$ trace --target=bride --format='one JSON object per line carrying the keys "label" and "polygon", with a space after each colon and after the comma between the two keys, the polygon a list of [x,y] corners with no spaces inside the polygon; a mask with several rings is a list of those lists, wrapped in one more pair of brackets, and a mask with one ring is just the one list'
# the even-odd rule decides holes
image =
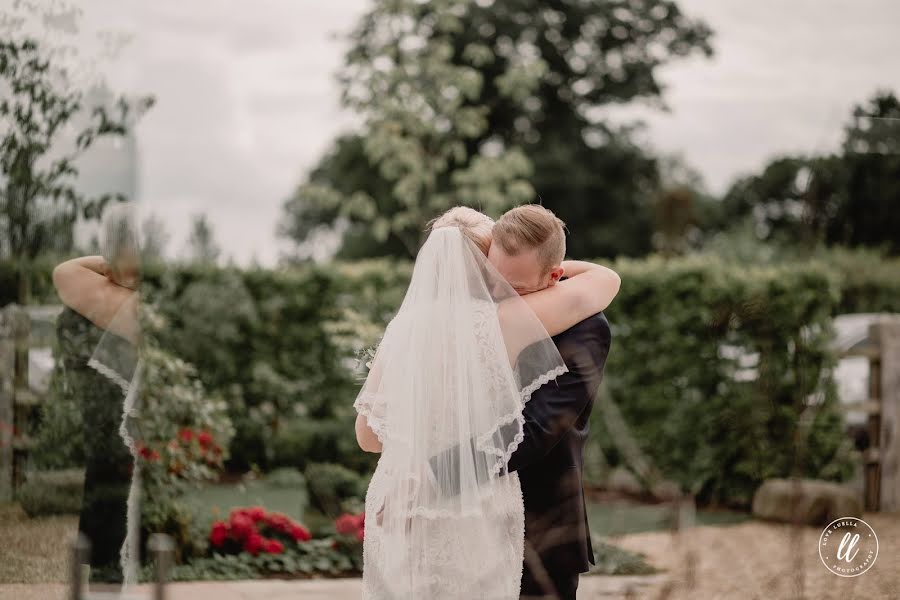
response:
{"label": "bride", "polygon": [[566,261],[568,279],[539,292],[519,296],[487,260],[493,221],[472,208],[456,207],[435,220],[416,261],[410,285],[399,310],[386,329],[365,382],[355,402],[357,439],[363,450],[382,453],[367,492],[364,549],[363,597],[371,599],[469,599],[512,600],[518,598],[523,565],[524,509],[518,473],[507,471],[507,462],[523,438],[523,407],[534,391],[568,370],[551,338],[607,307],[617,289],[609,290],[609,270],[589,263]]}

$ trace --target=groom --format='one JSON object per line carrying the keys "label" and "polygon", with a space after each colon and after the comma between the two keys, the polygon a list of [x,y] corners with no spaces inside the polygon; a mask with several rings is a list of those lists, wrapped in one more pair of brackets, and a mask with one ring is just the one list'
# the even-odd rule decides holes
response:
{"label": "groom", "polygon": [[[583,490],[583,454],[594,397],[600,384],[611,341],[609,325],[602,311],[552,338],[568,368],[568,372],[534,392],[525,407],[524,440],[514,452],[507,470],[518,472],[522,488],[525,511],[525,547],[521,594],[523,600],[575,599],[580,573],[587,571],[594,562]],[[524,205],[508,211],[495,224],[488,259],[521,296],[556,284],[565,275],[561,263],[565,254],[564,223],[550,211],[538,205]]]}

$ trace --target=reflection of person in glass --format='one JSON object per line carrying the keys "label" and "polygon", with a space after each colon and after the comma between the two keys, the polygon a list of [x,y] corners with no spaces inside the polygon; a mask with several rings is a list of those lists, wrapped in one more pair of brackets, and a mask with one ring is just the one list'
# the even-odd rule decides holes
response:
{"label": "reflection of person in glass", "polygon": [[134,575],[134,565],[125,566],[136,553],[137,540],[128,535],[129,514],[133,514],[137,495],[132,486],[134,445],[123,420],[123,406],[127,405],[129,386],[137,372],[139,256],[135,233],[126,212],[113,209],[105,225],[105,256],[86,256],[63,262],[54,269],[53,281],[64,307],[57,324],[60,355],[64,366],[66,393],[71,394],[81,407],[84,436],[85,476],[83,503],[79,519],[79,532],[88,538],[91,548],[89,564],[93,581],[114,582],[127,581],[130,569]]}

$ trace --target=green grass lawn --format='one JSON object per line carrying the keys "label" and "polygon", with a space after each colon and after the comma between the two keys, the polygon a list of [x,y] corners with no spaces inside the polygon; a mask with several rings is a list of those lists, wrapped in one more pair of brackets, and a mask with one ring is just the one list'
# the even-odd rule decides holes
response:
{"label": "green grass lawn", "polygon": [[[665,504],[646,504],[621,500],[588,503],[588,518],[592,531],[603,536],[613,536],[666,529],[670,528],[669,506]],[[730,511],[708,511],[698,510],[696,516],[696,525],[723,525],[742,522],[752,519],[749,514]]]}
{"label": "green grass lawn", "polygon": [[[67,545],[57,543],[61,539],[68,539],[77,530],[77,515],[67,515],[29,519],[17,504],[0,505],[0,529],[4,530],[7,542],[0,550],[0,582],[25,582],[62,581],[66,578]],[[211,485],[190,493],[186,500],[195,513],[198,526],[206,529],[216,518],[226,518],[232,508],[259,505],[269,511],[282,512],[313,529],[330,527],[331,521],[309,508],[306,492],[303,487],[263,479],[227,484]],[[617,548],[609,537],[668,528],[668,507],[621,500],[605,500],[588,504],[588,515],[599,559],[595,572],[629,574],[652,572],[652,568],[637,555]],[[724,525],[751,520],[748,514],[724,511],[697,511],[697,525]]]}
{"label": "green grass lawn", "polygon": [[[212,485],[190,494],[188,501],[194,510],[198,523],[206,529],[216,518],[226,518],[232,508],[259,505],[269,511],[281,512],[315,530],[329,525],[332,521],[312,510],[307,510],[308,500],[303,488],[272,484],[263,479],[240,483]],[[605,538],[628,534],[664,530],[670,527],[670,506],[665,504],[649,504],[617,499],[613,500],[594,501],[588,502],[588,517],[593,535]],[[696,525],[726,525],[747,521],[752,518],[749,514],[722,510],[709,511],[700,509],[696,515]]]}
{"label": "green grass lawn", "polygon": [[[188,500],[201,522],[210,522],[217,518],[225,518],[232,508],[259,505],[269,511],[281,512],[302,523],[306,516],[314,519],[313,515],[305,515],[307,504],[306,492],[301,488],[275,485],[263,480],[238,483],[211,485],[190,494]],[[588,502],[588,518],[593,532],[605,537],[660,530],[669,528],[669,506],[665,504],[647,504],[624,500]],[[751,520],[750,514],[729,511],[709,511],[699,510],[696,516],[696,525],[725,525]]]}
{"label": "green grass lawn", "polygon": [[211,485],[190,493],[185,501],[193,508],[199,523],[210,523],[214,520],[227,518],[230,511],[235,507],[260,506],[266,510],[284,513],[293,519],[302,522],[307,504],[306,491],[302,488],[273,485],[263,480],[229,484]]}

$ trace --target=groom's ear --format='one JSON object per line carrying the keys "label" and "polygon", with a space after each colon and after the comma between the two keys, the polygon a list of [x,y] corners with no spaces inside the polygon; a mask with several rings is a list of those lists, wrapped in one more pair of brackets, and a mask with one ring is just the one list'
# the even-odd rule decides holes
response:
{"label": "groom's ear", "polygon": [[555,285],[565,273],[565,269],[562,265],[558,265],[550,270],[550,278],[548,284],[550,286]]}

